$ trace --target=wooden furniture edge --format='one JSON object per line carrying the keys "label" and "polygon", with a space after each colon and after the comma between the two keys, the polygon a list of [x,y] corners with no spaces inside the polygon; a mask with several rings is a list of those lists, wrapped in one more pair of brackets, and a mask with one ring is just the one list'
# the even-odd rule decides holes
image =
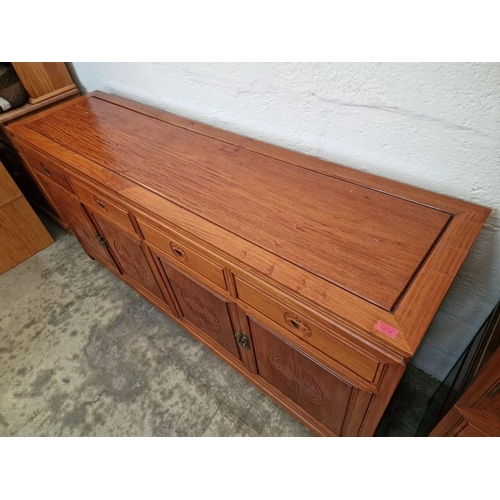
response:
{"label": "wooden furniture edge", "polygon": [[[79,90],[76,88],[58,94],[36,103],[29,103],[22,106],[0,114],[0,125],[15,120],[20,120],[27,117],[25,115],[34,113],[35,111],[43,109],[47,106],[70,98],[79,94]],[[36,115],[39,117],[40,113]],[[51,106],[50,110],[53,110]]]}
{"label": "wooden furniture edge", "polygon": [[[490,209],[480,208],[472,211],[457,213],[453,218],[435,246],[433,250],[419,270],[408,289],[394,310],[394,316],[403,331],[411,351],[415,351],[445,297],[476,238],[483,226],[491,211]],[[454,242],[460,237],[460,244]],[[425,273],[421,271],[425,268]]]}
{"label": "wooden furniture edge", "polygon": [[[398,181],[394,181],[378,175],[368,173],[315,157],[250,138],[242,135],[227,131],[125,98],[96,90],[72,100],[72,104],[94,97],[117,105],[147,116],[248,150],[266,156],[332,177],[382,192],[391,196],[400,197],[406,200],[428,206],[428,207],[447,212],[453,215],[463,211],[478,209],[479,205],[445,195],[433,192]],[[34,116],[30,116],[16,122],[13,127],[25,125],[61,108],[68,104],[64,103]],[[440,201],[440,206],[436,206],[436,201]]]}
{"label": "wooden furniture edge", "polygon": [[[294,266],[260,248],[180,207],[171,201],[158,195],[152,191],[71,151],[30,129],[23,129],[24,137],[16,134],[16,141],[21,145],[29,148],[51,158],[58,164],[60,169],[67,172],[76,179],[88,185],[91,178],[91,184],[96,185],[108,196],[115,197],[134,208],[135,213],[144,213],[149,219],[154,218],[160,219],[168,227],[173,227],[186,237],[193,238],[205,247],[221,255],[245,276],[255,270],[261,275],[259,286],[277,289],[281,288],[289,295],[298,300],[297,292],[293,290],[293,284],[286,286],[286,266]],[[374,343],[384,350],[396,356],[409,358],[412,354],[403,336],[392,339],[372,329],[378,320],[383,320],[397,328],[397,323],[391,314],[355,296],[340,288],[329,285],[324,289],[337,294],[336,303],[357,311],[356,318],[360,319],[372,318],[364,327],[346,321],[340,316],[332,316],[320,301],[301,295],[300,300],[316,310],[339,328],[356,332],[368,342]],[[222,247],[215,247],[212,238],[214,231],[238,241],[242,249],[241,259],[225,252]],[[252,265],[245,261],[243,254],[250,256],[254,263],[263,261],[270,256],[279,263],[269,264],[270,272],[266,274],[267,264]],[[309,280],[324,286],[324,280],[313,275]],[[114,183],[114,191],[110,192],[106,183]],[[173,219],[174,215],[184,222],[179,225]],[[71,168],[72,162],[77,162],[79,170]],[[44,145],[52,148],[51,155],[46,152]],[[165,219],[160,213],[169,213],[169,219]],[[281,270],[279,262],[285,267]],[[93,174],[83,173],[87,170]],[[237,245],[230,245],[231,249]]]}
{"label": "wooden furniture edge", "polygon": [[[394,189],[399,190],[399,194],[406,199],[451,213],[453,218],[431,251],[427,259],[420,267],[412,282],[394,309],[388,314],[382,314],[383,309],[371,305],[374,309],[371,314],[390,324],[400,332],[397,339],[390,339],[373,330],[364,327],[364,336],[372,341],[376,338],[378,343],[385,348],[393,349],[407,357],[413,355],[452,282],[472,243],[490,212],[488,208],[478,206],[439,194],[432,193],[394,181],[357,171],[312,157],[250,139],[184,118],[119,97],[96,91],[55,107],[34,117],[30,116],[7,127],[10,131],[16,132],[22,127],[48,113],[54,112],[58,109],[94,97],[105,100],[157,119],[222,140],[283,161],[300,159],[299,166],[374,189],[392,188],[390,195],[394,195]],[[467,226],[466,240],[468,245],[454,248],[454,269],[443,272],[441,249],[445,242],[458,234],[459,222],[469,214],[476,214],[476,223]],[[345,304],[354,304],[357,298],[364,311],[368,303],[336,286],[339,298],[344,295]],[[171,203],[176,203],[138,183],[130,183],[140,188]],[[67,150],[49,139],[31,130],[33,134],[42,137],[44,142],[49,141],[53,149]],[[99,165],[71,151],[73,155],[93,166]],[[418,293],[424,288],[435,292],[433,301],[428,294]],[[133,200],[128,196],[123,196],[129,203]],[[425,300],[415,300],[420,296],[425,296]],[[68,160],[56,158],[66,164]],[[27,139],[30,148],[34,144]],[[322,305],[312,301],[317,307]],[[439,299],[435,301],[436,293]],[[431,302],[433,307],[429,308]]]}
{"label": "wooden furniture edge", "polygon": [[78,93],[78,90],[75,84],[71,84],[64,87],[55,90],[49,93],[39,97],[35,98],[29,98],[29,102],[34,105],[44,103],[46,103],[49,99],[66,94],[73,93]]}
{"label": "wooden furniture edge", "polygon": [[[140,103],[129,99],[96,90],[82,97],[93,97],[110,102],[145,115],[230,144],[300,167],[379,191],[392,196],[397,192],[401,198],[428,206],[432,208],[448,212],[452,214],[468,210],[476,210],[479,205],[445,195],[433,192],[398,181],[394,181],[378,175],[368,173],[333,162],[278,146],[231,132]],[[437,208],[435,204],[436,198],[441,202],[441,206]]]}

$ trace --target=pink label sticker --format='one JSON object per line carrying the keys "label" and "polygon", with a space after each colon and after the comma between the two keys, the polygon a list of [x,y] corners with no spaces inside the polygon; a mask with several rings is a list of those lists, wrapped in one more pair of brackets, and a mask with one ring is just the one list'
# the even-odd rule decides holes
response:
{"label": "pink label sticker", "polygon": [[399,331],[399,330],[392,326],[382,321],[378,321],[376,325],[375,324],[375,329],[384,334],[392,338],[394,338],[398,335]]}

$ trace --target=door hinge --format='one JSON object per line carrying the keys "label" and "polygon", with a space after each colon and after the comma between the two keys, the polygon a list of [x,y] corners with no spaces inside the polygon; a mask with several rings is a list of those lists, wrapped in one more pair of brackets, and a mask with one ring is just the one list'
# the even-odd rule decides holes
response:
{"label": "door hinge", "polygon": [[99,233],[96,233],[95,236],[99,244],[105,248],[107,248],[107,243],[103,236]]}
{"label": "door hinge", "polygon": [[235,334],[236,342],[246,350],[250,350],[250,345],[248,337],[242,332],[240,331],[236,331]]}

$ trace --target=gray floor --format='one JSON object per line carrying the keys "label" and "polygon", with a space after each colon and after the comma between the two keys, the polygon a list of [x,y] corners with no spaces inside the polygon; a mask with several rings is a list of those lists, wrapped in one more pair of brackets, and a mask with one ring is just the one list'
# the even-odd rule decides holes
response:
{"label": "gray floor", "polygon": [[[53,245],[0,277],[0,436],[312,436],[308,430],[213,354],[99,264],[91,260],[73,237],[50,221],[43,219],[56,241]],[[379,436],[413,436],[429,396],[435,388],[435,381],[414,368],[408,370],[395,398],[377,432]]]}

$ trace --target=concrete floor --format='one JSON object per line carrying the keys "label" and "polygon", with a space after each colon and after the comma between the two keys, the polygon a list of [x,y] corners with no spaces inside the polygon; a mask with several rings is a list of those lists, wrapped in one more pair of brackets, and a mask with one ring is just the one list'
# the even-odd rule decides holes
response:
{"label": "concrete floor", "polygon": [[[43,217],[42,219],[57,242],[0,277],[0,436],[312,436],[311,432],[292,417],[102,266],[88,257],[73,236]],[[407,373],[394,400],[377,432],[379,436],[413,436],[435,381],[412,367]]]}

